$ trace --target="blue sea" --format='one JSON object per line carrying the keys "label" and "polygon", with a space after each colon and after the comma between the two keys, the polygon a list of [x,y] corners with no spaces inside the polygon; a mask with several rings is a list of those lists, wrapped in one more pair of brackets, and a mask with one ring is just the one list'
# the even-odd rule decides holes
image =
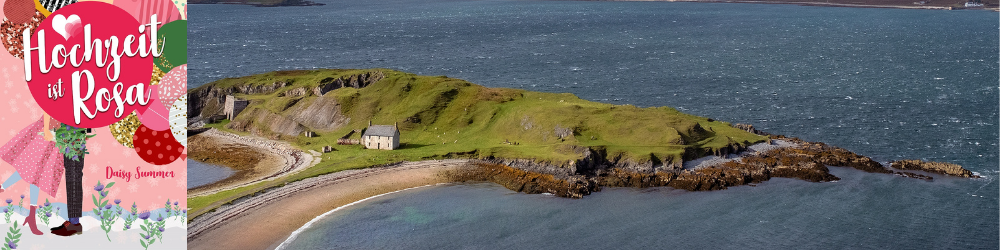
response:
{"label": "blue sea", "polygon": [[447,75],[487,86],[572,93],[589,100],[646,107],[667,105],[688,113],[736,123],[751,123],[761,130],[839,146],[884,162],[902,159],[918,159],[956,163],[985,177],[972,180],[938,176],[931,182],[833,167],[830,171],[843,179],[830,184],[778,178],[754,187],[746,186],[711,192],[610,188],[578,200],[514,193],[495,184],[481,183],[427,187],[375,198],[323,218],[293,241],[289,249],[588,248],[769,249],[773,248],[926,249],[997,249],[1000,237],[1000,159],[998,153],[1000,21],[997,12],[820,7],[764,4],[648,2],[411,0],[364,1],[317,0],[326,6],[263,8],[233,5],[196,5],[189,10],[189,86],[193,88],[218,79],[285,69],[336,68],[388,68],[426,75]]}

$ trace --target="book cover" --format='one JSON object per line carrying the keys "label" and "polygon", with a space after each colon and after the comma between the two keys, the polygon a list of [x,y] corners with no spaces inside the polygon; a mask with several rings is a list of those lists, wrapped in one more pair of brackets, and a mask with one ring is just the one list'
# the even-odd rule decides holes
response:
{"label": "book cover", "polygon": [[6,51],[0,54],[0,99],[4,101],[0,113],[0,227],[4,237],[2,249],[182,249],[186,247],[186,132],[186,100],[182,96],[186,83],[186,1],[152,0],[87,1],[3,0],[3,22],[0,26],[0,38]]}

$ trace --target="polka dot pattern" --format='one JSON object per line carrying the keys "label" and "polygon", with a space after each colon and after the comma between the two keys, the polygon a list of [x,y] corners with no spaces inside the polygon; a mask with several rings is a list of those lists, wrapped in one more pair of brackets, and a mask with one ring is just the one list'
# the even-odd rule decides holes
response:
{"label": "polka dot pattern", "polygon": [[[63,163],[64,159],[54,141],[46,141],[40,134],[44,126],[43,119],[39,120],[22,129],[19,133],[0,148],[0,158],[14,167],[21,176],[23,181],[36,185],[42,191],[54,196],[56,195],[65,170]],[[53,129],[58,122],[51,120],[49,130]]]}
{"label": "polka dot pattern", "polygon": [[135,152],[145,161],[154,165],[163,165],[171,163],[178,159],[182,153],[184,147],[179,144],[174,138],[169,130],[163,131],[157,131],[147,127],[142,124],[136,131],[133,139]]}

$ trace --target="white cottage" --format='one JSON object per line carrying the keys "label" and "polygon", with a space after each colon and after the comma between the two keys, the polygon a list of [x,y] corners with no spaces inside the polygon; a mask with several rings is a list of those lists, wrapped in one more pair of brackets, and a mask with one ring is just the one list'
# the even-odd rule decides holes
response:
{"label": "white cottage", "polygon": [[362,136],[361,142],[367,149],[376,149],[393,150],[399,148],[399,140],[400,134],[396,125],[372,125],[369,120],[369,125]]}

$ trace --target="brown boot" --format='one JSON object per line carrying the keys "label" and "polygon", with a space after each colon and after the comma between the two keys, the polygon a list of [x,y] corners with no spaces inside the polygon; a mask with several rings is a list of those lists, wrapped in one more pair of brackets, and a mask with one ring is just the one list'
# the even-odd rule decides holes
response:
{"label": "brown boot", "polygon": [[44,233],[37,229],[36,222],[36,211],[37,207],[36,205],[32,205],[31,204],[29,213],[24,222],[22,225],[27,224],[29,227],[32,233],[36,235],[44,235],[42,234]]}
{"label": "brown boot", "polygon": [[82,234],[82,224],[73,224],[69,221],[65,221],[60,227],[52,228],[51,233],[56,235],[63,236],[70,236],[75,235]]}

